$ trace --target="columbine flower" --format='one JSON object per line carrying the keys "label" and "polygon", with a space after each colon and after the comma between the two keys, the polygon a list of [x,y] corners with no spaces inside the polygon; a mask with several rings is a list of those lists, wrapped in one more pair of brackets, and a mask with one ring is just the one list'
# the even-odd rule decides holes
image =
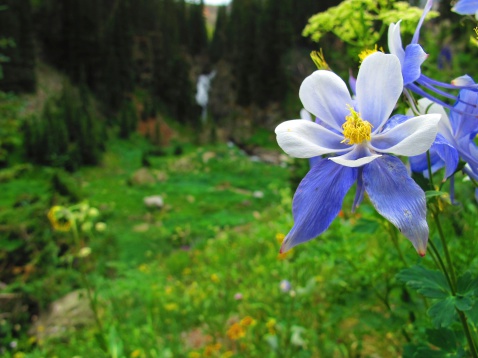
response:
{"label": "columbine flower", "polygon": [[[442,114],[442,118],[439,125],[437,138],[430,149],[432,170],[434,172],[444,166],[446,167],[445,176],[450,177],[455,171],[458,163],[459,157],[468,164],[464,167],[464,171],[471,177],[478,180],[478,148],[474,141],[475,136],[478,134],[478,107],[474,104],[478,103],[478,92],[464,89],[460,91],[458,100],[454,105],[455,110],[450,111],[450,116],[447,115],[443,108],[433,103],[426,99],[421,99],[418,104],[419,109],[423,111],[428,110],[429,113],[437,112]],[[427,176],[427,167],[428,165],[426,155],[419,156],[410,158],[411,168],[415,171],[424,171],[424,175]],[[453,83],[474,84],[473,79],[467,75],[454,80]],[[452,201],[454,200],[453,185],[452,181],[450,194]]]}
{"label": "columbine flower", "polygon": [[[451,127],[449,124],[449,118],[444,108],[426,98],[422,98],[418,102],[417,108],[420,114],[435,113],[442,115],[437,136],[429,151],[430,151],[430,156],[431,172],[434,173],[445,166],[445,178],[448,178],[453,175],[457,167],[459,160],[458,152],[449,139],[453,136],[451,132]],[[421,172],[427,179],[429,175],[428,168],[428,161],[427,154],[425,153],[417,156],[410,157],[409,160],[412,171],[417,172]],[[411,115],[413,111],[409,110],[406,114]]]}
{"label": "columbine flower", "polygon": [[478,0],[459,0],[454,6],[451,10],[461,15],[474,15],[478,20]]}
{"label": "columbine flower", "polygon": [[[423,97],[427,98],[449,109],[453,109],[453,107],[446,103],[441,99],[436,97],[437,95],[442,97],[451,99],[455,101],[457,97],[446,92],[438,88],[451,89],[455,90],[465,88],[478,88],[474,85],[468,86],[460,86],[437,81],[430,78],[421,73],[421,66],[428,56],[423,49],[418,43],[420,30],[426,16],[433,4],[433,0],[428,0],[418,24],[414,35],[410,44],[403,48],[401,39],[400,28],[400,22],[390,24],[388,34],[388,44],[390,53],[398,57],[400,61],[405,89],[412,91]],[[433,91],[433,95],[425,90]]]}
{"label": "columbine flower", "polygon": [[357,181],[357,193],[352,207],[357,208],[363,197],[364,189],[379,213],[395,225],[413,244],[420,255],[425,254],[428,237],[428,227],[426,221],[426,205],[424,193],[409,176],[406,168],[400,160],[386,153],[409,156],[424,153],[434,141],[440,116],[435,113],[411,118],[397,125],[388,119],[402,92],[403,86],[400,63],[396,56],[377,52],[366,58],[360,68],[356,85],[357,91],[356,100],[352,99],[343,80],[331,71],[317,71],[305,79],[300,88],[299,95],[304,107],[319,119],[315,122],[293,120],[282,123],[276,129],[278,143],[289,155],[300,158],[307,158],[329,154],[338,155],[322,159],[314,165],[300,184],[294,196],[293,207],[294,225],[282,243],[281,252],[285,252],[294,246],[312,239],[325,231],[339,212],[345,195],[352,185]]}

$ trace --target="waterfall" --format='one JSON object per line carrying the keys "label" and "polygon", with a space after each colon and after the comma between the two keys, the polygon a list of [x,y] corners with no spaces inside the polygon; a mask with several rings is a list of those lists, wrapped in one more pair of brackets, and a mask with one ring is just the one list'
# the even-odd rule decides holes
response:
{"label": "waterfall", "polygon": [[197,83],[197,91],[195,96],[197,104],[202,107],[202,115],[201,117],[203,122],[205,122],[207,118],[207,106],[209,98],[208,95],[212,79],[217,75],[215,69],[211,73],[207,74],[203,74],[199,75]]}

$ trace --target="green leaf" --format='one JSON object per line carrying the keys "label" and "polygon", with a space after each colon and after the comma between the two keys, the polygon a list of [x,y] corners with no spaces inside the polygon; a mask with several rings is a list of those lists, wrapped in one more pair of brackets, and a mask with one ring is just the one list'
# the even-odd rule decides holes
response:
{"label": "green leaf", "polygon": [[432,190],[430,191],[425,191],[425,196],[427,200],[433,197],[445,195],[449,195],[445,192]]}
{"label": "green leaf", "polygon": [[440,350],[434,350],[430,348],[426,347],[421,347],[414,353],[413,358],[448,358],[449,356],[447,352]]}
{"label": "green leaf", "polygon": [[458,310],[463,311],[467,311],[471,309],[474,302],[475,301],[471,298],[467,296],[458,296],[456,297],[455,298],[455,305]]}
{"label": "green leaf", "polygon": [[360,219],[354,228],[354,232],[358,232],[362,233],[371,234],[375,233],[379,227],[379,223],[376,220]]}
{"label": "green leaf", "polygon": [[465,296],[472,295],[477,295],[478,293],[478,279],[473,277],[470,272],[467,272],[461,276],[457,279],[457,289],[459,293]]}
{"label": "green leaf", "polygon": [[0,250],[4,250],[8,252],[10,252],[14,251],[24,245],[24,242],[21,240],[1,239],[0,242]]}
{"label": "green leaf", "polygon": [[448,352],[455,352],[458,347],[458,341],[454,331],[444,328],[437,329],[427,329],[426,331],[428,340],[431,344],[444,350]]}
{"label": "green leaf", "polygon": [[451,296],[451,293],[444,275],[440,271],[430,270],[421,266],[416,265],[398,272],[397,278],[426,297],[431,298],[446,298]]}
{"label": "green leaf", "polygon": [[429,308],[428,313],[431,318],[433,323],[435,327],[439,328],[440,327],[447,327],[451,325],[454,321],[456,316],[455,301],[455,297],[450,296],[443,300],[440,300],[436,302]]}
{"label": "green leaf", "polygon": [[475,326],[476,327],[478,327],[478,302],[476,301],[475,301],[470,310],[465,311],[465,314],[468,320],[472,322]]}

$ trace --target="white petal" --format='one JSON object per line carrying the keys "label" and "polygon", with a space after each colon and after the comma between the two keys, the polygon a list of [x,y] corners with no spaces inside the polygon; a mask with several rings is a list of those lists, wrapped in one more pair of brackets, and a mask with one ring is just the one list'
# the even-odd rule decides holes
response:
{"label": "white petal", "polygon": [[[453,136],[453,132],[449,117],[443,106],[436,103],[427,98],[422,98],[418,100],[418,109],[420,114],[440,114],[441,118],[438,127],[438,133],[442,134],[444,138],[450,142],[454,142]],[[412,116],[414,115],[411,109],[407,109],[407,115]]]}
{"label": "white petal", "polygon": [[353,150],[341,156],[334,157],[328,158],[331,160],[341,165],[349,167],[359,167],[371,162],[382,155],[378,154],[372,154],[368,148],[361,145],[354,145]]}
{"label": "white petal", "polygon": [[320,70],[313,73],[302,82],[299,92],[299,96],[305,109],[314,115],[328,125],[336,130],[341,131],[341,126],[345,121],[345,117],[350,113],[346,104],[353,105],[352,99],[345,83],[342,79],[331,71]]}
{"label": "white petal", "polygon": [[401,20],[396,23],[396,24],[392,23],[390,24],[388,34],[388,45],[390,53],[398,57],[400,61],[400,63],[404,63],[405,53],[402,44],[400,30],[400,24]]}
{"label": "white petal", "polygon": [[391,153],[396,155],[413,156],[421,154],[427,151],[433,143],[436,137],[438,130],[438,125],[441,115],[437,114],[429,114],[411,118],[382,134],[378,134],[372,137],[370,147],[377,152],[386,153]]}
{"label": "white petal", "polygon": [[339,135],[316,123],[303,120],[290,120],[280,124],[275,130],[279,146],[288,154],[297,158],[309,158],[325,154],[341,152],[350,150],[350,146],[346,145],[345,143],[341,143],[343,136]]}
{"label": "white petal", "polygon": [[403,80],[400,62],[396,56],[377,52],[367,57],[363,61],[358,74],[356,86],[357,94],[357,106],[362,118],[372,124],[373,128],[373,133],[378,133],[383,125],[388,119],[403,91]]}
{"label": "white petal", "polygon": [[301,119],[307,120],[308,121],[313,121],[312,116],[310,114],[306,109],[302,108],[300,112],[300,115]]}

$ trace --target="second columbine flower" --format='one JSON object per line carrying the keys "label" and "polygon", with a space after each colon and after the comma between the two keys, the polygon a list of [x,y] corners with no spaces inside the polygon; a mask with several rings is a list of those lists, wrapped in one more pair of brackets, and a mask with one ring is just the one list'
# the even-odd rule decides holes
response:
{"label": "second columbine flower", "polygon": [[366,58],[361,65],[356,84],[356,99],[352,99],[344,81],[331,71],[317,71],[305,79],[300,88],[299,95],[304,107],[316,117],[316,121],[290,120],[279,125],[276,129],[278,143],[287,154],[299,158],[308,158],[329,155],[313,166],[296,191],[293,204],[294,226],[284,240],[281,250],[286,251],[297,244],[310,240],[325,231],[339,212],[345,195],[352,185],[357,181],[357,192],[353,208],[359,204],[365,190],[378,212],[396,226],[413,244],[419,254],[424,255],[428,238],[428,227],[426,223],[426,205],[424,193],[409,176],[405,167],[399,159],[388,154],[411,156],[423,153],[430,147],[436,136],[440,115],[432,114],[397,120],[389,118],[403,90],[403,83],[400,61],[396,56],[376,53]]}

